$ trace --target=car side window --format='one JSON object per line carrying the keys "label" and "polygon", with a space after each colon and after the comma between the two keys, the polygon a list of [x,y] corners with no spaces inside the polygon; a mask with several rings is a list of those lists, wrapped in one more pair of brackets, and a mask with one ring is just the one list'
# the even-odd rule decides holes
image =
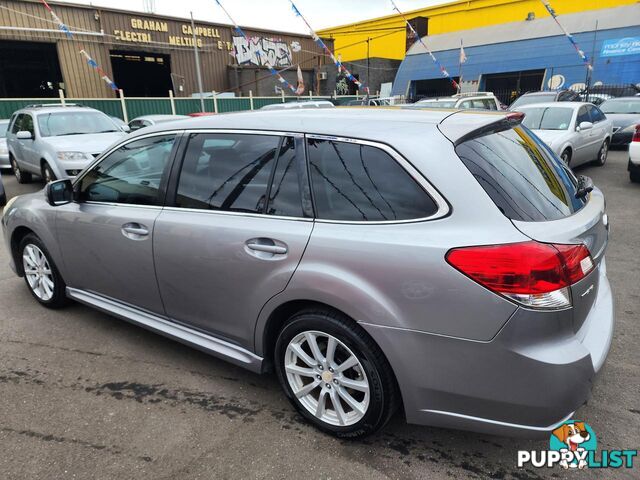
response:
{"label": "car side window", "polygon": [[485,108],[489,110],[497,110],[497,106],[495,100],[491,99],[484,99],[483,101],[485,105]]}
{"label": "car side window", "polygon": [[471,109],[472,107],[472,101],[470,100],[466,100],[461,103],[458,108],[465,109]]}
{"label": "car side window", "polygon": [[588,108],[593,123],[596,123],[606,119],[604,115],[598,107],[589,105],[587,108]]}
{"label": "car side window", "polygon": [[20,130],[23,114],[17,114],[19,115],[14,115],[13,120],[13,122],[11,126],[11,130],[10,130],[12,134],[16,134]]}
{"label": "car side window", "polygon": [[591,122],[591,118],[585,105],[579,108],[576,121],[576,126],[578,126],[583,122]]}
{"label": "car side window", "polygon": [[175,134],[167,134],[142,139],[130,142],[118,148],[107,156],[90,170],[82,179],[80,183],[80,196],[82,201],[117,203],[140,205],[157,205],[161,204],[160,193],[160,184],[170,158],[175,139]]}
{"label": "car side window", "polygon": [[278,149],[282,137],[271,135],[204,133],[191,136],[180,175],[176,200],[176,206],[186,208],[254,213],[265,213],[267,190]]}
{"label": "car side window", "polygon": [[283,142],[277,159],[277,163],[270,188],[269,199],[267,210],[267,214],[279,216],[302,217],[304,216],[302,205],[301,191],[300,187],[301,181],[301,173],[297,167],[296,158],[295,140],[291,137],[286,137]]}
{"label": "car side window", "polygon": [[24,114],[21,124],[20,129],[23,131],[27,131],[31,133],[33,135],[35,135],[33,118],[32,116],[28,114]]}
{"label": "car side window", "polygon": [[308,149],[310,172],[313,188],[313,195],[318,218],[331,220],[354,221],[392,221],[425,218],[434,214],[437,210],[437,204],[404,169],[396,160],[383,150],[372,146],[336,141],[317,139],[308,139]]}

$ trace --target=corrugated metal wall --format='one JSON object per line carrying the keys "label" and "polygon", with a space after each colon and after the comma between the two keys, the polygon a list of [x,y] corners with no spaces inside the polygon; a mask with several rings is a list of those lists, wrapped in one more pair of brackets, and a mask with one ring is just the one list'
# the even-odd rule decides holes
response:
{"label": "corrugated metal wall", "polygon": [[[110,50],[157,53],[171,55],[171,72],[185,77],[184,91],[175,95],[188,96],[197,89],[193,47],[169,44],[170,37],[183,44],[190,35],[185,33],[184,26],[189,24],[188,20],[141,14],[136,12],[124,12],[94,7],[71,6],[49,2],[56,13],[73,31],[104,32],[105,36],[76,35],[74,40],[68,40],[62,32],[12,31],[0,30],[0,40],[15,40],[56,43],[60,65],[68,97],[111,97],[116,96],[78,52],[84,47],[112,79],[113,75],[109,54]],[[208,28],[204,35],[197,37],[202,41],[201,60],[204,91],[226,91],[234,86],[229,84],[227,68],[236,62],[229,48],[232,41],[233,32],[230,26],[196,22],[196,27]],[[0,26],[18,27],[28,29],[58,29],[48,12],[40,2],[31,0],[3,0],[0,4]],[[290,44],[295,41],[300,43],[301,51],[292,53],[292,64],[301,63],[303,68],[312,68],[325,63],[325,57],[310,37],[247,29],[247,35],[273,38]],[[166,23],[166,31],[132,27],[132,19],[143,21],[153,20]],[[134,42],[127,39],[127,34],[148,35],[143,42]],[[269,75],[265,69],[260,69],[259,76]]]}

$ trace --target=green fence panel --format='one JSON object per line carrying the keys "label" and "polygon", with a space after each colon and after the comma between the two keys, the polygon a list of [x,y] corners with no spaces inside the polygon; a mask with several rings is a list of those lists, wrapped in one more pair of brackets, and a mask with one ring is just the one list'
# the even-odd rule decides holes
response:
{"label": "green fence panel", "polygon": [[[176,110],[176,114],[181,115],[188,115],[186,114],[201,112],[201,106],[199,98],[176,98],[175,101]],[[205,107],[206,112],[213,112],[213,100],[206,98],[204,99]]]}
{"label": "green fence panel", "polygon": [[60,100],[57,98],[53,99],[51,98],[47,99],[39,98],[33,98],[29,99],[0,99],[0,119],[7,119],[17,110],[23,108],[28,105],[35,104],[60,103]]}
{"label": "green fence panel", "polygon": [[235,98],[220,98],[217,100],[218,106],[218,113],[224,113],[229,112],[246,110],[250,110],[250,99],[245,97],[237,97]]}
{"label": "green fence panel", "polygon": [[281,104],[282,102],[282,98],[280,97],[256,97],[258,98],[254,98],[254,109],[259,109],[264,106],[274,104]]}
{"label": "green fence panel", "polygon": [[68,99],[67,102],[70,103],[77,103],[92,108],[99,110],[110,116],[117,117],[123,119],[123,113],[122,113],[120,100],[116,99]]}
{"label": "green fence panel", "polygon": [[147,115],[172,114],[170,99],[168,98],[164,99],[148,98],[129,98],[125,100],[129,121],[137,117]]}

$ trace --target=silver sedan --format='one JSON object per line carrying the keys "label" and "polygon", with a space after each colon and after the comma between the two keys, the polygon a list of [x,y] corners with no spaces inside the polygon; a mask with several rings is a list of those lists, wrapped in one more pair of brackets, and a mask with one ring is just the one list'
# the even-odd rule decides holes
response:
{"label": "silver sedan", "polygon": [[531,130],[541,139],[568,165],[574,167],[581,164],[592,162],[596,165],[603,166],[606,162],[613,131],[612,121],[596,106],[590,103],[568,102],[552,102],[529,105],[517,110],[526,114],[523,124]]}

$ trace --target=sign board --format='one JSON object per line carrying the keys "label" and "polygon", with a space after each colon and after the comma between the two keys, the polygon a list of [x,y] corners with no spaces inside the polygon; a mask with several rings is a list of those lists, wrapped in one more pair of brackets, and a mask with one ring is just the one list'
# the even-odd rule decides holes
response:
{"label": "sign board", "polygon": [[625,38],[605,40],[603,43],[600,55],[603,57],[607,57],[640,54],[640,37],[629,37]]}

